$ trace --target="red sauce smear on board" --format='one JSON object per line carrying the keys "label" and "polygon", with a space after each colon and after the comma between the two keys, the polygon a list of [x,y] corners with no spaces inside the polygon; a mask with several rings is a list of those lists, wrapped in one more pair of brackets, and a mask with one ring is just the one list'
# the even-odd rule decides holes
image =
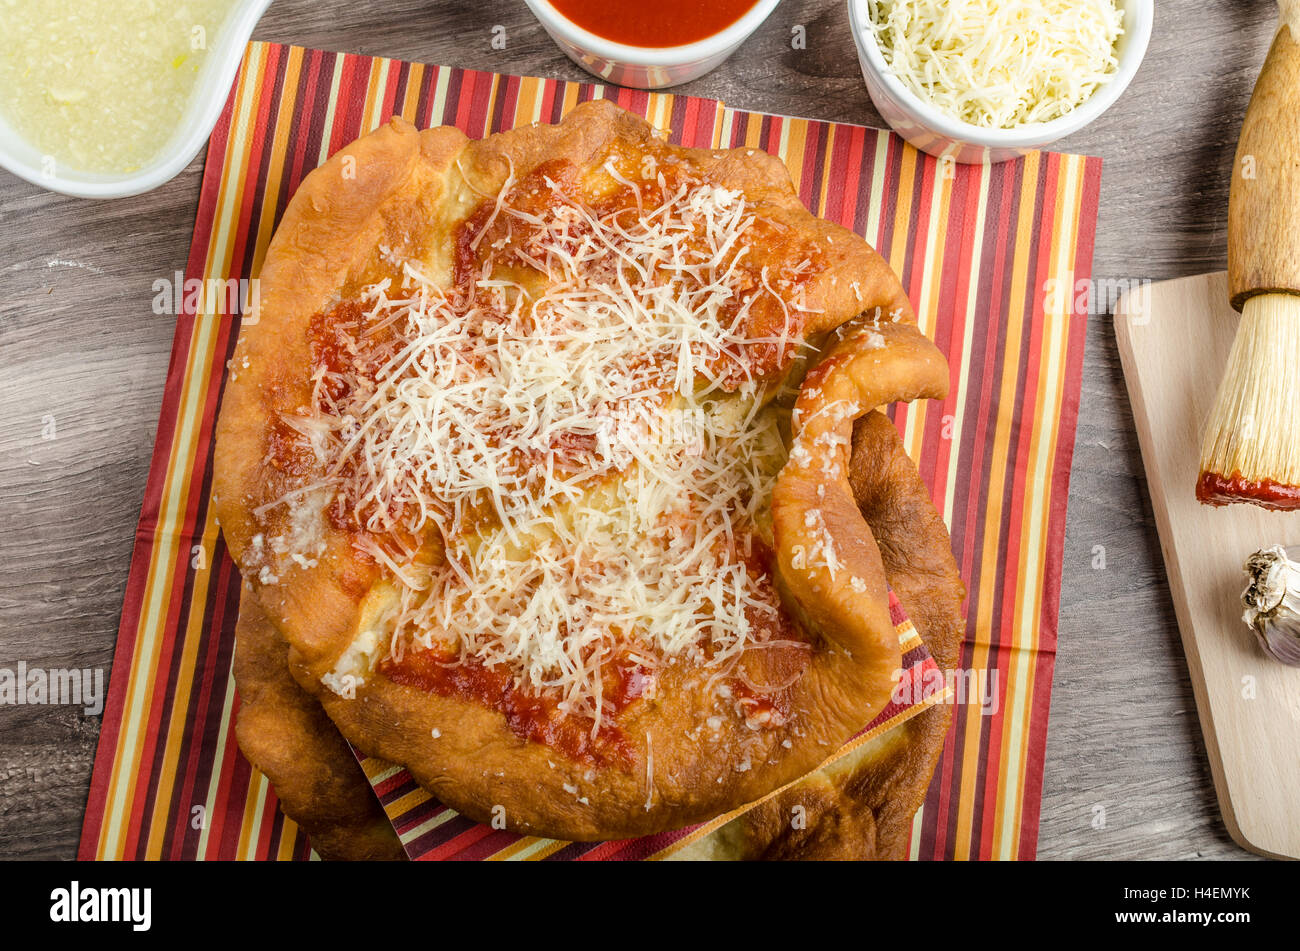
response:
{"label": "red sauce smear on board", "polygon": [[378,665],[379,672],[395,683],[446,696],[473,699],[503,714],[514,735],[555,748],[575,761],[596,765],[618,762],[626,765],[634,762],[634,751],[622,731],[614,723],[614,717],[646,692],[652,679],[644,669],[633,663],[607,663],[604,668],[604,696],[609,712],[593,736],[594,723],[590,718],[562,713],[558,708],[558,697],[537,693],[516,683],[513,674],[503,665],[489,667],[471,658],[459,663],[433,650],[408,650],[399,662],[389,657]]}
{"label": "red sauce smear on board", "polygon": [[1203,503],[1219,506],[1239,502],[1251,503],[1272,510],[1291,510],[1300,509],[1300,487],[1267,479],[1255,481],[1244,479],[1239,472],[1235,472],[1229,477],[1210,472],[1201,472],[1196,488],[1196,498]]}
{"label": "red sauce smear on board", "polygon": [[551,5],[566,18],[591,33],[622,44],[650,48],[661,48],[684,45],[702,40],[721,32],[738,20],[755,5],[756,0],[632,0],[551,0]]}

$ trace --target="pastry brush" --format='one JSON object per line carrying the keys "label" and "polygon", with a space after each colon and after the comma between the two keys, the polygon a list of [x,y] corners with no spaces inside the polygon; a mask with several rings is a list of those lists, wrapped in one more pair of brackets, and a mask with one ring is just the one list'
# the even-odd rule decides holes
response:
{"label": "pastry brush", "polygon": [[1212,504],[1246,502],[1272,509],[1300,509],[1300,0],[1279,0],[1280,19],[1278,29],[1249,103],[1236,151],[1229,201],[1228,252],[1230,301],[1242,315],[1202,442],[1197,499]]}

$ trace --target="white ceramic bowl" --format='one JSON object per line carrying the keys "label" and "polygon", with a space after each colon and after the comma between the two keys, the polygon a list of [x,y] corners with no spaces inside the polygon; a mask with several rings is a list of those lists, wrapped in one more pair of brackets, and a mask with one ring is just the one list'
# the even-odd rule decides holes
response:
{"label": "white ceramic bowl", "polygon": [[871,100],[888,124],[914,146],[934,155],[950,156],[959,163],[1001,162],[1041,148],[1088,125],[1118,99],[1136,73],[1146,51],[1152,28],[1154,0],[1119,0],[1124,13],[1124,32],[1118,42],[1118,69],[1114,77],[1070,113],[1048,122],[1025,124],[1012,129],[987,129],[954,119],[918,97],[897,78],[888,67],[871,30],[866,0],[848,0],[849,19],[862,71]]}
{"label": "white ceramic bowl", "polygon": [[720,32],[697,42],[673,47],[653,48],[632,46],[614,42],[587,31],[559,13],[548,0],[525,0],[546,31],[574,62],[603,81],[625,86],[654,89],[685,83],[707,73],[728,58],[736,49],[775,9],[780,0],[760,0],[734,23]]}
{"label": "white ceramic bowl", "polygon": [[151,190],[170,180],[186,167],[207,141],[225,103],[248,41],[256,24],[273,0],[239,0],[215,38],[209,38],[208,54],[196,80],[189,103],[168,142],[145,167],[128,173],[101,173],[78,170],[57,165],[53,174],[46,174],[42,153],[20,135],[0,116],[0,166],[28,181],[53,191],[78,197],[111,198],[130,196]]}

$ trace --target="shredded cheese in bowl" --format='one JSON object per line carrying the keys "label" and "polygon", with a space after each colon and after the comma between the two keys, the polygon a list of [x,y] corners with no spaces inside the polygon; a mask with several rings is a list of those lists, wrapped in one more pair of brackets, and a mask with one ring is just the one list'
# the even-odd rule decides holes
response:
{"label": "shredded cheese in bowl", "polygon": [[870,29],[887,65],[903,85],[925,102],[956,119],[978,127],[1004,129],[1053,120],[1069,114],[1115,75],[1119,67],[1116,43],[1124,31],[1124,15],[1113,0],[866,0]]}

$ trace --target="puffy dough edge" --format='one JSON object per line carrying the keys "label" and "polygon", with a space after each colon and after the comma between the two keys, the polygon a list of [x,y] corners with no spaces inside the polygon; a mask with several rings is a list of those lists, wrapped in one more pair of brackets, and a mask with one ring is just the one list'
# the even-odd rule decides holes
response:
{"label": "puffy dough edge", "polygon": [[297,684],[290,673],[288,645],[245,589],[237,622],[233,670],[240,701],[235,733],[241,754],[273,783],[282,812],[304,829],[317,853],[327,860],[405,860],[406,854],[355,757],[318,702]]}
{"label": "puffy dough edge", "polygon": [[[952,717],[952,706],[940,702],[868,743],[845,759],[816,772],[742,816],[730,832],[731,857],[755,859],[906,859],[913,817],[923,801],[947,739]],[[892,423],[881,413],[871,413],[856,424],[849,478],[857,504],[878,541],[887,579],[941,671],[959,667],[966,624],[963,608],[965,592],[947,530]],[[794,829],[790,820],[795,806],[804,808],[803,828]]]}
{"label": "puffy dough edge", "polygon": [[871,699],[862,723],[869,722],[887,703],[901,658],[888,607],[888,582],[877,538],[858,506],[849,477],[855,423],[878,407],[895,401],[946,397],[949,382],[946,359],[915,325],[904,321],[881,322],[873,316],[845,325],[823,359],[807,373],[792,413],[792,452],[775,485],[772,506],[778,583],[810,625],[849,656],[858,671],[857,689]]}

